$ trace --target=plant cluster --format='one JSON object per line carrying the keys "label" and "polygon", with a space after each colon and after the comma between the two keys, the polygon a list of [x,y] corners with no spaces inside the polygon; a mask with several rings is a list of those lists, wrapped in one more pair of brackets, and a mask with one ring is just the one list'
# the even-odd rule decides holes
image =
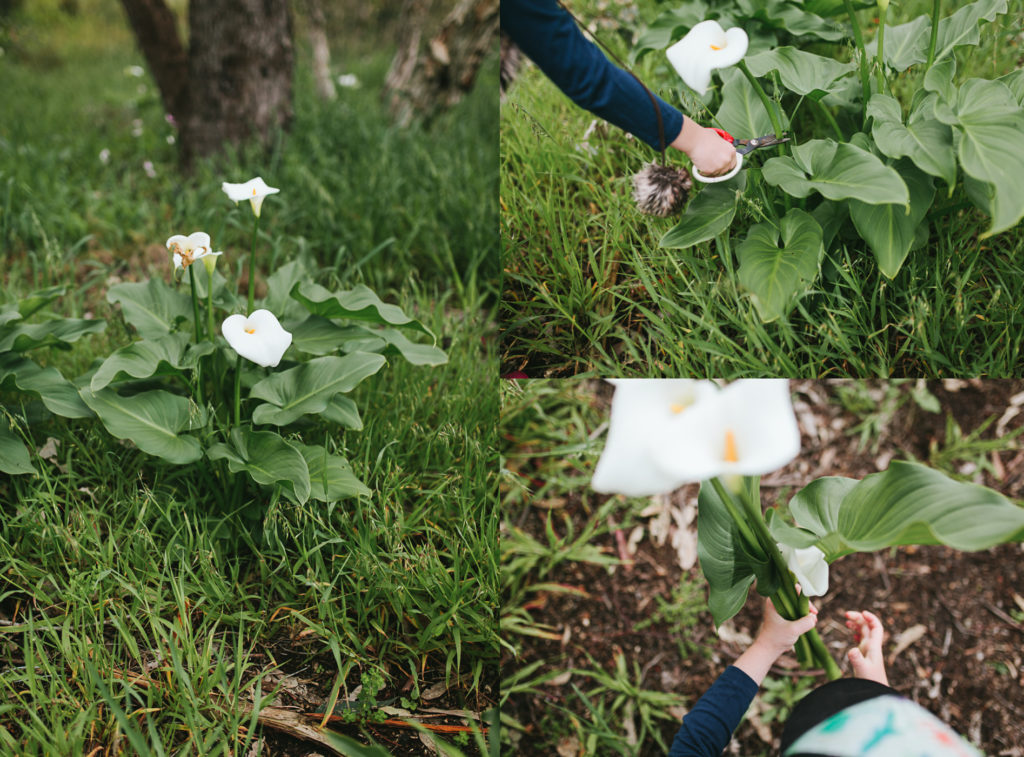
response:
{"label": "plant cluster", "polygon": [[[25,321],[63,292],[56,287],[0,309],[0,386],[39,399],[48,411],[67,418],[95,417],[110,434],[174,465],[188,465],[209,484],[210,498],[238,509],[248,486],[269,489],[271,507],[282,497],[300,504],[312,499],[326,502],[370,493],[338,450],[336,429],[362,429],[359,407],[346,394],[385,365],[389,356],[400,356],[415,365],[442,365],[448,358],[439,347],[409,338],[418,333],[434,340],[429,329],[397,306],[385,303],[364,284],[334,292],[312,282],[312,271],[298,259],[281,266],[267,278],[267,294],[261,301],[255,298],[255,256],[263,199],[279,191],[257,178],[243,184],[223,184],[224,192],[235,202],[248,200],[253,213],[252,243],[249,257],[247,298],[243,299],[216,266],[224,254],[213,250],[207,233],[173,234],[166,243],[176,276],[173,284],[161,279],[112,285],[107,296],[141,337],[94,364],[73,382],[23,356],[27,350],[53,345],[64,347],[84,335],[104,329],[103,321],[54,318],[37,324]],[[0,470],[14,474],[33,473],[29,452],[10,424],[0,424]],[[254,514],[266,511],[261,503]]]}
{"label": "plant cluster", "polygon": [[[665,12],[640,36],[633,56],[662,49],[688,29],[690,34],[670,50],[670,60],[701,98],[682,95],[692,113],[706,108],[717,125],[736,136],[748,138],[787,133],[793,140],[759,166],[749,165],[734,181],[710,186],[694,197],[679,223],[662,237],[661,246],[678,249],[716,238],[726,259],[735,243],[738,283],[750,294],[763,321],[782,319],[827,271],[824,261],[850,240],[863,240],[885,278],[894,279],[911,251],[929,245],[932,220],[963,206],[949,201],[958,187],[991,220],[981,239],[1014,228],[1024,215],[1024,191],[1017,178],[1024,168],[1024,69],[993,78],[972,77],[958,82],[956,50],[980,44],[980,26],[1007,12],[1007,0],[978,0],[943,18],[940,0],[934,1],[932,13],[887,28],[888,1],[830,0],[713,3],[700,0]],[[750,39],[735,67],[721,70],[721,89],[706,90],[712,69],[738,60],[715,45],[702,48],[707,17]],[[741,203],[761,220],[735,239],[729,230]],[[874,42],[865,45],[860,9],[878,12]],[[846,40],[854,41],[853,60],[845,61]]]}

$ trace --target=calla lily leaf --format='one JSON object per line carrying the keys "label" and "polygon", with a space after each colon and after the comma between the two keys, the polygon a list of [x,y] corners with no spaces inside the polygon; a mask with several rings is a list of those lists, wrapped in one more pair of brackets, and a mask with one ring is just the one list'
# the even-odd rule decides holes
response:
{"label": "calla lily leaf", "polygon": [[310,313],[328,318],[351,319],[391,326],[396,326],[415,329],[433,338],[432,332],[420,322],[404,313],[400,307],[382,302],[375,293],[364,285],[359,285],[350,290],[333,292],[313,283],[299,283],[292,289],[291,296],[304,305]]}
{"label": "calla lily leaf", "polygon": [[90,388],[96,392],[114,382],[129,379],[140,379],[158,375],[171,375],[195,367],[200,357],[210,354],[216,349],[214,344],[208,341],[192,346],[188,336],[183,333],[172,333],[154,339],[138,341],[117,350],[104,360],[91,379]]}
{"label": "calla lily leaf", "polygon": [[76,387],[52,367],[43,368],[31,360],[17,355],[8,354],[0,356],[0,388],[19,391],[38,396],[46,407],[56,415],[69,418],[80,418],[89,417],[94,414],[83,402]]}
{"label": "calla lily leaf", "polygon": [[51,302],[64,295],[66,291],[66,287],[62,286],[56,286],[35,292],[27,297],[20,299],[17,304],[17,310],[20,314],[22,318],[28,318],[43,308]]}
{"label": "calla lily leaf", "polygon": [[257,483],[271,486],[277,484],[299,504],[305,503],[310,497],[311,487],[308,466],[298,447],[274,432],[234,428],[231,433],[231,444],[218,443],[211,446],[206,453],[210,460],[226,459],[231,473],[245,472]]}
{"label": "calla lily leaf", "polygon": [[428,365],[435,366],[445,364],[448,359],[444,351],[433,345],[414,342],[397,329],[373,329],[357,325],[341,325],[321,316],[311,315],[305,319],[288,326],[293,334],[296,348],[309,354],[324,355],[339,351],[347,353],[358,352],[374,352],[400,355],[413,365]]}
{"label": "calla lily leaf", "polygon": [[347,459],[342,456],[329,454],[323,446],[296,445],[307,463],[311,487],[310,498],[321,502],[331,502],[354,496],[370,496],[372,491],[356,478]]}
{"label": "calla lily leaf", "polygon": [[251,398],[264,400],[265,404],[259,405],[254,412],[253,421],[259,424],[268,423],[279,426],[287,425],[305,414],[318,414],[325,410],[331,399],[337,394],[350,391],[365,378],[377,372],[387,362],[382,355],[363,353],[354,353],[343,357],[329,356],[315,359],[291,369],[273,375],[257,383],[250,391]]}
{"label": "calla lily leaf", "polygon": [[1024,540],[1024,509],[992,490],[975,484],[958,482],[940,472],[917,463],[893,462],[886,471],[870,475],[859,482],[848,479],[819,479],[801,490],[790,502],[790,509],[797,526],[815,533],[829,561],[853,552],[870,552],[890,546],[912,544],[944,544],[963,551],[986,549],[997,544]]}
{"label": "calla lily leaf", "polygon": [[307,265],[300,260],[294,260],[277,268],[267,279],[267,295],[262,306],[278,315],[281,320],[299,318],[307,313],[300,303],[291,297],[291,292],[298,283],[308,278],[310,272]]}
{"label": "calla lily leaf", "polygon": [[175,330],[180,322],[190,320],[192,316],[191,297],[183,292],[174,291],[158,278],[153,278],[143,283],[123,283],[112,286],[106,295],[109,303],[120,303],[126,321],[135,327],[141,337],[149,339],[165,335]]}
{"label": "calla lily leaf", "polygon": [[[886,25],[883,55],[886,64],[897,72],[901,72],[912,66],[926,61],[931,24],[929,16],[921,15],[909,22],[902,24]],[[873,60],[877,55],[877,41],[873,41],[865,46],[867,55]]]}
{"label": "calla lily leaf", "polygon": [[[790,91],[802,95],[809,95],[817,90],[828,91],[835,80],[855,70],[853,62],[841,63],[832,58],[817,55],[792,47],[779,47],[774,49],[750,56],[745,61],[751,72],[756,76],[763,76],[773,70],[778,71],[783,86]],[[758,136],[763,132],[756,132]]]}
{"label": "calla lily leaf", "polygon": [[321,417],[338,425],[355,430],[362,430],[363,424],[356,403],[350,398],[344,395],[338,394],[331,398],[326,407],[321,413]]}
{"label": "calla lily leaf", "polygon": [[763,165],[763,177],[770,184],[778,186],[795,197],[807,197],[813,190],[832,200],[854,198],[870,204],[885,204],[898,203],[905,206],[909,201],[909,193],[899,174],[870,152],[849,143],[838,143],[828,139],[816,139],[794,147],[792,156],[772,157]]}
{"label": "calla lily leaf", "polygon": [[10,475],[20,475],[37,473],[31,463],[30,453],[24,443],[15,432],[11,430],[8,419],[0,414],[0,472]]}
{"label": "calla lily leaf", "polygon": [[[770,118],[753,86],[739,69],[729,69],[721,72],[722,84],[722,103],[714,118],[717,124],[730,133],[739,136],[758,136],[772,132],[774,128]],[[783,128],[788,128],[788,118],[776,102],[771,103]]]}
{"label": "calla lily leaf", "polygon": [[768,322],[786,315],[798,298],[805,293],[816,278],[824,251],[821,227],[811,215],[795,207],[782,219],[779,229],[767,222],[752,226],[743,242],[737,247],[736,254],[740,264],[739,281],[752,295],[760,317]]}
{"label": "calla lily leaf", "polygon": [[0,352],[22,352],[43,347],[56,347],[70,350],[70,344],[87,335],[102,332],[107,324],[101,320],[93,320],[65,318],[35,323],[13,322],[0,327]]}
{"label": "calla lily leaf", "polygon": [[871,205],[854,200],[850,200],[850,215],[859,234],[867,242],[875,257],[881,272],[890,279],[895,277],[915,242],[915,235],[932,203],[935,193],[933,179],[906,161],[900,168],[900,172],[910,192],[910,214],[906,213],[905,206],[896,204]]}
{"label": "calla lily leaf", "polygon": [[745,181],[742,174],[736,179],[742,183],[730,184],[713,184],[705,188],[691,201],[679,222],[662,237],[660,246],[670,248],[686,248],[714,238],[729,228],[735,215],[738,199],[738,191],[742,191]]}
{"label": "calla lily leaf", "polygon": [[122,396],[109,388],[94,392],[89,389],[81,389],[80,394],[83,400],[97,415],[109,433],[118,438],[131,440],[143,451],[176,464],[190,463],[202,457],[202,449],[197,439],[181,433],[203,424],[202,412],[187,398],[162,390],[147,391],[133,396]]}
{"label": "calla lily leaf", "polygon": [[[903,124],[900,104],[894,99],[884,94],[874,94],[866,112],[873,120],[872,134],[879,151],[892,158],[909,157],[919,169],[929,174],[943,179],[951,189],[956,181],[957,171],[953,145],[952,129],[934,118],[934,95],[916,96],[907,123]],[[907,187],[913,195],[913,187]]]}

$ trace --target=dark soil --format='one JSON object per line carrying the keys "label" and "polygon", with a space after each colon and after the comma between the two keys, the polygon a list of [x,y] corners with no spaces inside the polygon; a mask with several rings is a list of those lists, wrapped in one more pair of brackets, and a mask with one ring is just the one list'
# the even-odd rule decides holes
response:
{"label": "dark soil", "polygon": [[[850,668],[844,656],[852,643],[841,614],[848,609],[869,609],[880,615],[886,628],[885,652],[891,686],[931,711],[992,755],[1024,756],[1024,555],[1019,543],[976,553],[961,553],[945,547],[910,547],[844,557],[832,565],[829,594],[815,600],[820,610],[818,629],[847,676]],[[690,707],[750,641],[736,635],[756,636],[764,600],[752,592],[746,605],[718,638],[706,608],[680,638],[665,622],[635,631],[682,580],[700,578],[697,565],[684,574],[672,546],[657,546],[645,536],[629,565],[610,569],[582,563],[563,564],[544,580],[585,588],[588,597],[549,593],[532,616],[562,631],[562,642],[523,638],[523,656],[504,660],[503,672],[541,660],[560,670],[598,665],[613,671],[616,655],[625,655],[628,668],[644,670],[643,689],[679,693]],[[762,479],[765,505],[784,504],[797,489],[823,474],[861,477],[887,467],[889,459],[929,459],[930,450],[946,447],[948,413],[966,434],[992,418],[981,439],[994,439],[997,422],[1024,389],[1024,381],[929,382],[943,412],[928,413],[909,400],[909,385],[902,387],[907,398],[878,435],[878,449],[862,449],[850,430],[861,421],[836,402],[837,387],[829,382],[792,382],[803,438],[802,455],[788,466]],[[556,752],[543,733],[556,704],[587,717],[569,683],[589,691],[591,680],[578,676],[545,687],[545,695],[512,698],[509,713],[534,732],[520,740],[517,755],[550,755]],[[966,460],[955,461],[954,469],[1019,501],[1024,498],[1024,448],[1008,441],[1001,451],[986,453],[983,466]],[[727,754],[776,754],[782,724],[754,717],[741,723]],[[520,525],[542,542],[547,509],[535,508]],[[771,674],[776,677],[807,675],[796,671],[796,660],[786,654]],[[578,527],[587,519],[578,498],[570,497],[564,505]],[[698,487],[691,485],[672,494],[673,501],[695,504]],[[564,757],[586,754],[573,740],[564,740],[557,752]],[[622,554],[614,532],[596,540],[611,554]],[[1003,423],[1004,437],[1024,424],[1024,412]],[[669,744],[679,724],[666,721],[660,734]],[[608,385],[594,383],[595,392],[604,402],[611,394]],[[638,754],[664,754],[650,739]],[[871,384],[881,398],[885,384]],[[826,682],[819,672],[814,685]]]}

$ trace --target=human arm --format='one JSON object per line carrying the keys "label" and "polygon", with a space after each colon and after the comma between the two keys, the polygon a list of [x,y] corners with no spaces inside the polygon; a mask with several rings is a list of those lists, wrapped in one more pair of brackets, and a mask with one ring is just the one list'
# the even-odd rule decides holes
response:
{"label": "human arm", "polygon": [[705,175],[721,174],[731,169],[736,160],[734,148],[716,135],[714,131],[700,126],[645,88],[633,75],[612,64],[594,43],[586,39],[570,15],[553,0],[503,0],[500,7],[502,29],[574,103],[635,136],[656,149],[662,149],[657,119],[660,112],[664,140],[668,145],[687,153],[696,167]]}
{"label": "human arm", "polygon": [[762,626],[753,644],[729,667],[721,675],[684,718],[671,747],[668,757],[719,757],[725,749],[765,676],[778,657],[793,646],[799,636],[815,625],[817,611],[812,605],[809,615],[795,621],[788,621],[779,616],[770,600],[766,600]]}

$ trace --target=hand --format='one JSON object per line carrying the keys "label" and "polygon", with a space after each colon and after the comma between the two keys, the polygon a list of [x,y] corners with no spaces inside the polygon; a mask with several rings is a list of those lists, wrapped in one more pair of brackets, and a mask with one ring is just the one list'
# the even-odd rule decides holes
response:
{"label": "hand", "polygon": [[737,159],[736,150],[730,143],[720,137],[713,129],[702,127],[686,117],[682,130],[672,146],[687,153],[696,169],[705,176],[711,177],[726,174],[735,167]]}
{"label": "hand", "polygon": [[854,641],[859,645],[848,652],[848,657],[852,665],[855,677],[875,681],[888,686],[888,679],[885,671],[882,647],[884,629],[879,618],[871,612],[849,611],[845,613],[847,620],[845,625],[854,632]]}
{"label": "hand", "polygon": [[809,604],[809,613],[802,618],[792,621],[786,620],[779,615],[770,599],[766,599],[762,625],[754,644],[759,644],[774,651],[777,656],[793,647],[800,636],[813,628],[817,621],[818,610],[813,604]]}

